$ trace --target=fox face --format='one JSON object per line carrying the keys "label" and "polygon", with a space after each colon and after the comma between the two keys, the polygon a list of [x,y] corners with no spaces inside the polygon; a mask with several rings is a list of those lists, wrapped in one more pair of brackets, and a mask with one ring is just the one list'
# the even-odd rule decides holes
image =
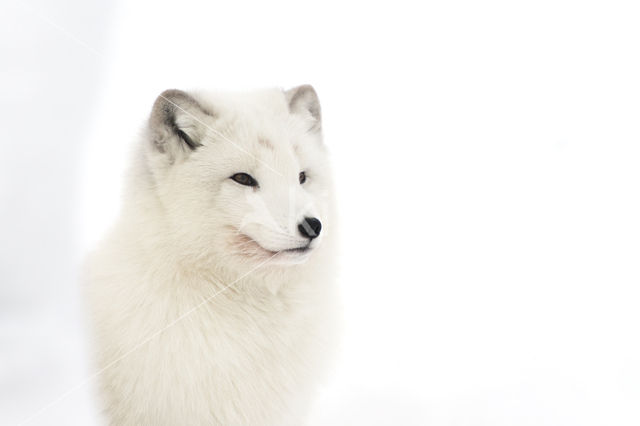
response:
{"label": "fox face", "polygon": [[184,255],[194,259],[221,258],[229,265],[251,265],[267,262],[278,266],[305,263],[321,246],[326,235],[331,232],[330,219],[330,179],[327,154],[322,138],[320,103],[312,86],[301,86],[287,91],[277,89],[238,94],[189,93],[177,90],[163,91],[154,104],[147,130],[145,156],[151,190],[157,200],[167,235],[162,237],[181,249]]}

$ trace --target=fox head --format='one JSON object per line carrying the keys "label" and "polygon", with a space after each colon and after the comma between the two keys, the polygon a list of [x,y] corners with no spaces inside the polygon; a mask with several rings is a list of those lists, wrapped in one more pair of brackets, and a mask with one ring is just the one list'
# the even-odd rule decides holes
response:
{"label": "fox head", "polygon": [[156,200],[167,233],[164,237],[194,260],[210,258],[222,259],[228,267],[267,264],[280,266],[305,263],[315,255],[332,229],[331,218],[331,184],[326,150],[322,140],[321,108],[315,91],[309,84],[286,91],[276,89],[230,94],[166,90],[154,102],[145,137],[145,162],[149,177],[149,189]]}

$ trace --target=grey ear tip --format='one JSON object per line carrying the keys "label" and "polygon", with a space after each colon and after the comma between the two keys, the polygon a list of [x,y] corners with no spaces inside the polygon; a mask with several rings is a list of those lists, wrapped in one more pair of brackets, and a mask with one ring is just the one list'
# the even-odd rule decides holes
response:
{"label": "grey ear tip", "polygon": [[310,84],[303,84],[291,89],[296,93],[301,95],[304,94],[310,94],[316,97],[317,97],[317,93],[314,87]]}
{"label": "grey ear tip", "polygon": [[183,93],[181,90],[172,88],[171,89],[167,89],[163,91],[160,95],[161,96],[167,97],[182,93]]}
{"label": "grey ear tip", "polygon": [[303,99],[307,99],[307,102],[312,102],[319,103],[319,99],[316,91],[312,85],[308,84],[297,86],[285,92],[287,99],[291,105]]}
{"label": "grey ear tip", "polygon": [[310,84],[302,84],[283,91],[287,99],[290,100],[304,96],[309,96],[314,98],[318,98],[317,92],[314,87]]}
{"label": "grey ear tip", "polygon": [[182,90],[176,89],[166,89],[158,96],[157,100],[171,103],[176,102],[182,100],[187,100],[192,97],[186,92]]}
{"label": "grey ear tip", "polygon": [[317,122],[314,128],[320,128],[321,116],[321,109],[319,99],[315,90],[311,84],[305,84],[293,88],[286,92],[285,95],[288,102],[290,112],[294,112],[305,111],[313,117]]}
{"label": "grey ear tip", "polygon": [[307,91],[307,90],[315,92],[315,91],[314,87],[310,84],[303,84],[299,86],[300,91],[301,90],[303,90]]}
{"label": "grey ear tip", "polygon": [[158,113],[163,112],[168,112],[169,107],[170,103],[174,103],[170,100],[175,98],[183,93],[183,92],[177,89],[168,89],[160,93],[156,99],[153,106],[153,111]]}

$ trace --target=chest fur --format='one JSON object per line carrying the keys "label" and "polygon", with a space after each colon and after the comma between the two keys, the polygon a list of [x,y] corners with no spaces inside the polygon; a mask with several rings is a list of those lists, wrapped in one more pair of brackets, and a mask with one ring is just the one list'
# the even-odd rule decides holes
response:
{"label": "chest fur", "polygon": [[287,294],[246,297],[217,297],[207,302],[201,294],[184,290],[179,292],[157,293],[147,297],[146,302],[118,318],[113,316],[101,320],[103,327],[102,363],[107,366],[114,359],[122,358],[104,371],[103,386],[110,396],[111,417],[125,423],[183,424],[188,418],[191,424],[295,424],[297,413],[303,412],[309,395],[310,377],[318,368],[325,329],[319,327],[319,305],[302,297],[288,298]]}

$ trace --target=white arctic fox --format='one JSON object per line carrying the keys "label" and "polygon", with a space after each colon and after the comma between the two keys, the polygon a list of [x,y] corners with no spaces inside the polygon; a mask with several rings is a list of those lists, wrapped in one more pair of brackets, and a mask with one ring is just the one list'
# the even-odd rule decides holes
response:
{"label": "white arctic fox", "polygon": [[312,86],[302,86],[286,91],[277,89],[238,94],[189,93],[177,90],[164,91],[155,102],[130,174],[121,215],[113,230],[87,261],[88,298],[93,324],[101,393],[106,419],[113,425],[303,425],[312,394],[326,361],[334,330],[334,225],[332,190],[325,147],[322,142],[320,104]]}

